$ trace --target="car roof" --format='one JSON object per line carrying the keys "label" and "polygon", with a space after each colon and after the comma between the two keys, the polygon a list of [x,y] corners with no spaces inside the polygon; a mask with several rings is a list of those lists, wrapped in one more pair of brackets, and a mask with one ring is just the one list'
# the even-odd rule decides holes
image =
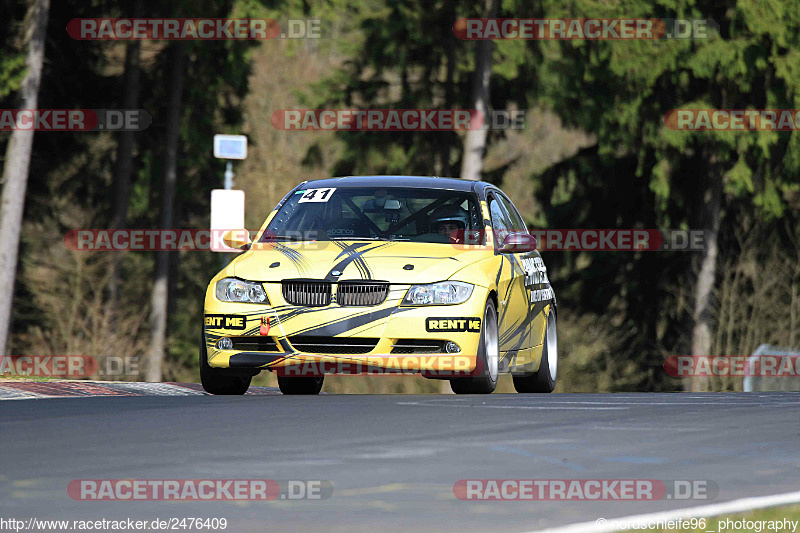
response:
{"label": "car roof", "polygon": [[485,182],[442,177],[426,176],[384,175],[376,176],[355,176],[339,177],[307,181],[300,185],[316,188],[337,187],[403,187],[450,190],[462,192],[481,192],[489,184]]}

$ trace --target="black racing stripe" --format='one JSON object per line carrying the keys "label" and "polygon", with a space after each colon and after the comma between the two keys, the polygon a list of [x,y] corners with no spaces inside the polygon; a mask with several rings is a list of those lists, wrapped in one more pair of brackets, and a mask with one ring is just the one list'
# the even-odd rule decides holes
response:
{"label": "black racing stripe", "polygon": [[275,250],[277,251],[289,259],[297,269],[299,275],[303,276],[307,275],[309,265],[307,259],[299,252],[280,243],[275,243]]}
{"label": "black racing stripe", "polygon": [[204,330],[204,334],[206,342],[210,342],[214,344],[220,339],[224,336],[223,335],[213,334],[208,332],[208,330]]}
{"label": "black racing stripe", "polygon": [[[506,352],[517,350],[521,348],[525,338],[524,334],[520,335],[522,329],[526,329],[532,322],[532,320],[526,320],[518,325],[512,326],[514,330],[508,330],[499,338],[500,350]],[[537,302],[530,311],[533,318],[534,318],[544,311],[545,307],[549,304],[549,300],[542,302]],[[509,345],[519,334],[519,337],[514,345],[504,347],[505,345]]]}
{"label": "black racing stripe", "polygon": [[283,255],[287,257],[291,262],[296,263],[298,260],[297,256],[293,252],[295,251],[280,243],[274,243],[274,249],[279,252]]}
{"label": "black racing stripe", "polygon": [[298,307],[289,310],[277,315],[279,322],[283,324],[293,318],[298,316],[303,315],[314,313],[321,313],[336,308],[328,307],[308,308]]}
{"label": "black racing stripe", "polygon": [[498,320],[501,324],[505,318],[507,310],[507,306],[503,305],[501,310],[500,302],[503,301],[500,292],[500,280],[505,260],[505,256],[501,256],[501,263],[496,277],[495,286],[497,288],[498,308]]}
{"label": "black racing stripe", "polygon": [[[282,304],[277,306],[272,307],[271,309],[277,316],[281,316],[286,313],[297,309],[297,306],[289,304]],[[314,310],[320,310],[322,309],[316,308]]]}
{"label": "black racing stripe", "polygon": [[502,310],[502,312],[499,319],[501,322],[504,321],[509,309],[511,306],[511,296],[513,295],[512,291],[515,279],[514,281],[513,277],[508,284],[506,288],[505,294],[503,295],[503,299],[506,303]]}
{"label": "black racing stripe", "polygon": [[[335,323],[339,321],[345,320],[350,317],[346,317],[344,318],[334,319],[317,323],[316,326],[311,327],[292,333],[292,335],[302,334],[306,332],[314,329],[314,327],[322,327],[330,325]],[[289,318],[300,315],[306,313],[306,309],[301,309],[296,310]],[[326,310],[330,308],[323,308],[319,310]]]}
{"label": "black racing stripe", "polygon": [[216,315],[220,314],[230,316],[242,316],[250,318],[258,316],[264,316],[269,314],[279,308],[276,307],[270,307],[268,308],[262,308],[258,310],[243,312],[238,311],[234,313],[204,313],[204,315],[214,314]]}
{"label": "black racing stripe", "polygon": [[390,307],[385,309],[352,316],[340,319],[321,325],[309,328],[292,333],[292,335],[333,336],[340,335],[351,330],[388,317],[394,313],[406,311],[412,308],[405,309]]}
{"label": "black racing stripe", "polygon": [[354,243],[349,245],[337,242],[336,243],[342,250],[335,259],[338,259],[344,256],[346,257],[335,264],[331,270],[327,274],[325,279],[329,281],[337,281],[338,277],[332,275],[333,270],[343,272],[346,267],[358,257],[354,255],[355,251],[368,245],[370,243]]}
{"label": "black racing stripe", "polygon": [[[510,298],[511,292],[513,288],[515,281],[520,278],[516,278],[512,277],[508,284],[506,290],[505,294],[503,299],[506,301]],[[513,277],[513,265],[512,267],[512,275]]]}
{"label": "black racing stripe", "polygon": [[290,353],[286,353],[274,361],[269,365],[267,366],[272,366],[278,363],[288,360],[288,359],[292,359],[291,355],[293,355]]}
{"label": "black racing stripe", "polygon": [[506,290],[503,300],[507,302],[507,304],[504,309],[503,316],[504,317],[507,311],[510,306],[510,300],[516,279],[515,274],[515,265],[516,261],[514,255],[509,255],[508,260],[510,264],[510,274],[511,278]]}
{"label": "black racing stripe", "polygon": [[501,276],[505,258],[505,256],[501,255],[501,263],[497,273],[495,285],[499,288],[499,284]]}
{"label": "black racing stripe", "polygon": [[359,257],[356,261],[356,263],[362,271],[362,276],[366,279],[373,279],[372,273],[363,257]]}
{"label": "black racing stripe", "polygon": [[281,243],[276,243],[276,247],[280,248],[282,250],[286,253],[295,258],[300,262],[307,263],[306,259],[301,252],[285,245]]}
{"label": "black racing stripe", "polygon": [[544,311],[545,307],[551,303],[550,301],[541,301],[534,304],[532,312],[534,317],[537,316]]}
{"label": "black racing stripe", "polygon": [[366,279],[368,274],[364,264],[363,259],[359,258],[356,258],[353,262],[357,269],[361,278],[362,279]]}
{"label": "black racing stripe", "polygon": [[[445,257],[423,256],[410,256],[404,255],[397,259],[421,259],[444,260],[453,260],[459,262],[461,261],[454,257]],[[398,256],[382,255],[373,255],[372,258],[381,258],[390,257],[395,258]],[[389,244],[396,244],[394,243],[386,243]]]}
{"label": "black racing stripe", "polygon": [[[358,254],[357,264],[360,263],[363,268],[364,279],[374,279],[373,274],[368,264],[362,254],[364,252]],[[383,248],[391,247],[396,244],[392,242],[387,242],[371,248],[368,250],[363,251],[371,251]]]}
{"label": "black racing stripe", "polygon": [[520,322],[514,322],[503,334],[499,336],[499,341],[501,344],[506,342],[518,334],[520,328],[527,323],[523,320]]}
{"label": "black racing stripe", "polygon": [[517,328],[512,331],[508,332],[509,333],[503,341],[499,341],[500,350],[505,352],[517,350],[522,348],[525,342],[528,337],[529,331],[527,322],[523,321]]}
{"label": "black racing stripe", "polygon": [[512,359],[512,353],[507,353],[502,355],[498,363],[498,371],[503,372],[510,368],[511,363]]}
{"label": "black racing stripe", "polygon": [[361,248],[363,248],[373,243],[369,242],[358,242],[349,244],[339,241],[334,241],[335,244],[343,250],[338,254],[335,260],[337,260],[344,256],[357,251]]}
{"label": "black racing stripe", "polygon": [[[519,290],[525,299],[529,302],[528,291],[524,284],[525,280],[524,276],[518,276],[513,278],[509,284],[506,294],[506,301],[509,302],[514,293],[512,291],[514,287],[515,283],[519,282],[520,286]],[[508,311],[507,310],[511,305],[507,305],[504,311]],[[512,274],[513,272],[513,263],[512,265]],[[503,314],[505,317],[505,312]]]}
{"label": "black racing stripe", "polygon": [[[519,337],[516,342],[512,345],[507,347],[504,351],[501,344],[500,351],[513,352],[517,351],[523,347],[523,343],[525,342],[526,336],[523,332]],[[508,339],[507,343],[511,344],[511,341],[517,333]]]}
{"label": "black racing stripe", "polygon": [[[248,312],[239,312],[233,314],[240,316],[252,317],[262,315],[266,315],[273,311],[276,308],[267,308],[264,310],[259,310]],[[224,312],[219,314],[225,314]]]}
{"label": "black racing stripe", "polygon": [[304,335],[333,336],[341,334],[374,321],[383,319],[391,315],[398,308],[388,308],[377,311],[374,311],[346,317],[329,321],[306,329],[295,332],[291,335]]}
{"label": "black racing stripe", "polygon": [[[530,323],[532,324],[533,320],[540,314],[542,314],[545,308],[550,302],[548,301],[541,302],[536,302],[532,307],[531,312],[530,310],[531,318]],[[533,344],[533,338],[531,341],[532,346],[539,346]]]}
{"label": "black racing stripe", "polygon": [[[358,253],[358,256],[355,262],[361,273],[363,279],[373,279],[372,273],[368,265],[362,255]],[[380,246],[376,247],[370,248],[370,250],[374,250],[380,248]]]}
{"label": "black racing stripe", "polygon": [[505,354],[499,361],[499,366],[498,370],[501,372],[506,372],[516,365],[516,361],[519,355],[518,351],[510,351]]}
{"label": "black racing stripe", "polygon": [[[276,313],[277,320],[281,325],[285,325],[289,320],[298,316],[311,314],[314,313],[320,313],[329,312],[333,309],[340,309],[336,307],[303,308],[305,307],[292,307],[280,312]],[[395,298],[391,299],[387,299],[384,303],[389,304],[393,302],[398,303],[403,299],[401,298]],[[320,324],[324,325],[332,323],[334,321],[330,321]]]}
{"label": "black racing stripe", "polygon": [[[365,243],[355,243],[352,245],[336,242],[336,243],[343,251],[335,258],[338,259],[344,255],[351,256],[357,249],[366,245]],[[357,268],[362,279],[371,279],[371,275],[361,257],[355,261],[356,268]]]}
{"label": "black racing stripe", "polygon": [[[325,279],[329,281],[334,281],[338,278],[332,275],[332,272],[337,270],[341,272],[351,263],[360,259],[363,254],[369,251],[378,249],[384,247],[386,244],[381,244],[367,248],[371,243],[354,243],[343,248],[342,252],[337,257],[337,259],[345,255],[346,257],[337,263],[329,272]],[[360,272],[361,265],[357,262],[356,265]],[[362,277],[366,278],[366,274],[362,272]]]}

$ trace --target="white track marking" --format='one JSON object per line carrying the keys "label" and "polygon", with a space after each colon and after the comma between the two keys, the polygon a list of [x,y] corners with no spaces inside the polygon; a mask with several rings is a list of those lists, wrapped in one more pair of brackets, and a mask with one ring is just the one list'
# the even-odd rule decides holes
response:
{"label": "white track marking", "polygon": [[652,521],[663,521],[716,516],[744,512],[752,510],[791,504],[800,503],[800,491],[760,497],[746,498],[715,504],[666,511],[612,518],[605,518],[605,523],[600,523],[596,520],[571,524],[563,526],[539,530],[536,533],[606,533],[622,529],[612,527],[612,522],[625,522],[631,525],[635,524],[639,525]]}
{"label": "white track marking", "polygon": [[628,410],[630,407],[622,406],[606,407],[584,406],[578,406],[574,407],[566,406],[548,406],[544,405],[532,406],[516,406],[494,405],[481,405],[476,407],[499,409],[519,409],[542,410],[618,410]]}

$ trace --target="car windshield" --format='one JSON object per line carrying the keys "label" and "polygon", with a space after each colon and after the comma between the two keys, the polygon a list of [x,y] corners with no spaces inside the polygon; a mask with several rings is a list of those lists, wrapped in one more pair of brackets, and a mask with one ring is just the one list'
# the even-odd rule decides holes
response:
{"label": "car windshield", "polygon": [[360,239],[444,243],[483,244],[483,221],[475,195],[471,193],[434,189],[392,187],[377,188],[338,187],[334,188],[307,188],[296,191],[286,200],[268,226],[261,239],[262,243],[271,240],[323,240]]}

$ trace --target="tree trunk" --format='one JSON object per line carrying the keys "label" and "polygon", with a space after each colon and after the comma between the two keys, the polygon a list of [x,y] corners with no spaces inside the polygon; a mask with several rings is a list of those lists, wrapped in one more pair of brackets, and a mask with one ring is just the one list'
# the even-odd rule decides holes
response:
{"label": "tree trunk", "polygon": [[[127,225],[127,218],[131,189],[131,178],[133,170],[134,132],[130,131],[118,132],[117,154],[114,171],[113,200],[111,223],[112,229],[125,229]],[[137,109],[140,90],[140,42],[135,40],[129,42],[126,47],[125,68],[123,79],[123,109]],[[120,274],[122,256],[122,252],[114,252],[112,263],[112,270],[108,287],[109,309],[115,312],[119,296]],[[134,16],[139,16],[141,12],[141,0],[136,0],[133,10]]]}
{"label": "tree trunk", "polygon": [[[4,184],[0,206],[0,289],[0,356],[5,355],[7,350],[21,230],[29,168],[34,138],[34,130],[14,130],[8,143],[2,180]],[[28,44],[26,60],[26,74],[20,90],[22,109],[36,109],[38,105],[38,96],[44,57],[49,7],[49,0],[34,0],[29,9],[26,19],[25,39]]]}
{"label": "tree trunk", "polygon": [[[489,117],[490,101],[490,83],[492,64],[493,40],[482,40],[477,42],[476,65],[473,80],[471,104],[470,109],[476,110],[484,116],[484,126],[479,129],[470,129],[466,134],[464,144],[461,173],[461,179],[480,180],[483,169],[483,160],[486,149],[487,130],[486,128]],[[487,11],[486,18],[495,18],[499,7],[499,0],[486,0]]]}
{"label": "tree trunk", "polygon": [[[705,356],[710,355],[712,340],[712,303],[716,272],[718,249],[718,235],[720,224],[722,177],[719,173],[719,167],[713,160],[709,166],[708,181],[703,200],[705,205],[703,229],[706,233],[705,247],[701,254],[700,270],[696,281],[693,313],[692,348],[691,354],[697,356]],[[683,386],[694,392],[705,391],[709,389],[708,377],[692,377]]]}
{"label": "tree trunk", "polygon": [[[450,31],[447,36],[446,52],[447,56],[447,63],[445,85],[445,96],[444,109],[452,109],[454,98],[454,78],[456,67],[456,38],[454,33]],[[452,170],[450,162],[451,144],[451,140],[454,133],[449,132],[445,132],[438,135],[441,142],[439,150],[439,170],[438,175],[448,177],[452,177]],[[445,2],[444,17],[447,20],[456,20],[455,0],[448,0]]]}
{"label": "tree trunk", "polygon": [[[173,209],[177,171],[182,95],[183,75],[185,56],[185,42],[177,41],[170,45],[169,54],[170,89],[164,161],[164,170],[161,187],[160,230],[173,228]],[[146,381],[156,382],[161,380],[164,355],[167,318],[170,251],[158,251],[156,255],[155,275],[151,298],[151,315],[150,320],[151,338],[150,349],[143,366]]]}

